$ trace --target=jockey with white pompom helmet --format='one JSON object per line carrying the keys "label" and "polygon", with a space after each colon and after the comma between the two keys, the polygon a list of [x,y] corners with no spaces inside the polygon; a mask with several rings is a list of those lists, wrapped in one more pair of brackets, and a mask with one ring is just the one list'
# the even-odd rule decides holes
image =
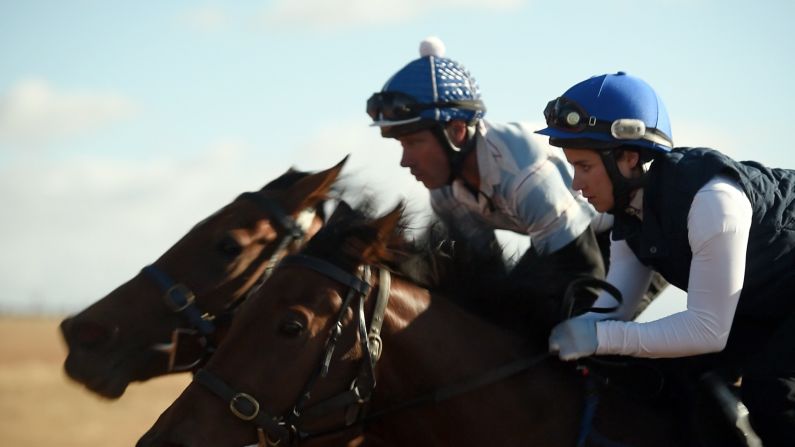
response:
{"label": "jockey with white pompom helmet", "polygon": [[542,332],[549,329],[559,318],[559,310],[548,303],[559,303],[565,288],[573,278],[584,275],[604,277],[604,262],[590,223],[597,213],[576,193],[570,189],[571,173],[561,150],[543,143],[528,125],[518,123],[498,124],[483,119],[486,110],[478,85],[464,65],[444,56],[445,45],[437,38],[431,37],[420,43],[420,57],[410,62],[391,77],[367,102],[367,112],[384,137],[397,139],[402,147],[401,166],[406,167],[430,192],[432,209],[459,240],[464,240],[476,250],[487,250],[496,245],[495,230],[502,229],[529,236],[531,246],[502,283],[515,292],[516,304],[533,308],[532,302],[549,309],[549,315],[535,315],[539,320],[534,329]]}
{"label": "jockey with white pompom helmet", "polygon": [[[485,114],[486,108],[480,97],[480,90],[476,82],[467,69],[455,61],[444,57],[445,49],[444,43],[436,37],[429,37],[420,43],[420,58],[412,61],[388,80],[381,91],[372,95],[367,104],[367,112],[374,121],[372,125],[380,127],[382,137],[397,138],[423,130],[430,130],[438,140],[447,153],[451,169],[448,183],[461,170],[460,163],[472,149],[472,137],[477,123]],[[458,145],[451,140],[446,130],[446,125],[459,120],[467,126],[465,144]]]}

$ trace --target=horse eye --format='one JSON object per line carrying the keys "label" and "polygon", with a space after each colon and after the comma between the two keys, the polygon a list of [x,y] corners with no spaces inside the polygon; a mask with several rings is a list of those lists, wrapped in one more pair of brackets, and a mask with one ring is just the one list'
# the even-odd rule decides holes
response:
{"label": "horse eye", "polygon": [[231,236],[227,235],[222,239],[218,242],[217,248],[220,252],[226,256],[233,258],[237,257],[242,251],[242,246]]}
{"label": "horse eye", "polygon": [[293,338],[298,336],[302,333],[304,329],[304,325],[300,322],[293,320],[289,320],[281,323],[279,327],[279,332],[285,336]]}

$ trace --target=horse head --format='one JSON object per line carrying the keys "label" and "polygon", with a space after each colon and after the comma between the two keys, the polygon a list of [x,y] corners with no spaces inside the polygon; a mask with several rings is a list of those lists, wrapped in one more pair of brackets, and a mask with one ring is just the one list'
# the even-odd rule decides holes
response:
{"label": "horse head", "polygon": [[[349,391],[352,378],[362,375],[361,381],[374,380],[370,366],[362,364],[362,351],[372,348],[366,343],[362,346],[360,333],[349,329],[363,314],[372,314],[372,304],[366,298],[379,289],[389,293],[390,286],[379,287],[381,275],[368,265],[383,265],[395,257],[402,240],[399,229],[402,206],[379,218],[368,220],[355,211],[341,204],[327,223],[297,256],[285,257],[262,286],[249,300],[230,328],[226,341],[200,373],[219,387],[233,387],[242,391],[229,396],[230,402],[223,404],[202,385],[194,382],[177,402],[163,416],[139,445],[244,445],[259,441],[247,418],[255,413],[267,423],[259,432],[262,443],[293,437],[281,427],[291,414],[300,414],[340,391]],[[312,419],[316,427],[344,425],[348,405],[332,405],[330,412]],[[199,417],[186,417],[185,410]],[[206,427],[202,421],[217,421]],[[336,386],[342,382],[347,384],[341,389]],[[344,443],[338,440],[333,445]]]}
{"label": "horse head", "polygon": [[232,202],[196,225],[152,264],[143,268],[141,272],[78,314],[61,322],[61,331],[70,351],[64,365],[67,375],[103,397],[119,398],[131,381],[143,381],[159,375],[192,369],[202,362],[224,335],[231,314],[250,292],[258,286],[276,262],[287,253],[294,251],[323,225],[322,205],[347,160],[343,160],[335,166],[315,174],[290,170],[258,191],[243,193]]}
{"label": "horse head", "polygon": [[[400,268],[412,257],[413,248],[402,236],[401,207],[376,218],[342,207],[298,254],[284,257],[266,283],[248,301],[231,326],[227,338],[203,369],[198,370],[191,384],[139,441],[137,447],[228,445],[268,447],[294,445],[328,446],[349,445],[457,445],[576,445],[580,431],[586,391],[576,370],[538,351],[521,336],[506,331],[419,284]],[[632,445],[672,445],[671,428],[637,404],[611,396],[605,400],[604,412],[594,418],[601,424],[615,410],[639,418],[631,424],[614,424],[607,433]]]}

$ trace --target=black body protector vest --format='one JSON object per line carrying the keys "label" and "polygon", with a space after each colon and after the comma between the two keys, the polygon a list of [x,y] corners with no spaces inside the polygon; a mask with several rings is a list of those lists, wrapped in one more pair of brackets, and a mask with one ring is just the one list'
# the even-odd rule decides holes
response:
{"label": "black body protector vest", "polygon": [[643,194],[643,220],[617,212],[612,236],[614,240],[625,240],[641,262],[659,272],[670,283],[683,290],[687,291],[692,254],[689,243],[687,221],[690,208],[696,192],[717,175],[725,175],[736,180],[750,201],[753,213],[747,252],[744,284],[735,317],[764,321],[779,320],[795,312],[795,170],[772,169],[751,161],[738,162],[714,150],[703,148],[678,148],[654,161],[648,173],[648,181]]}

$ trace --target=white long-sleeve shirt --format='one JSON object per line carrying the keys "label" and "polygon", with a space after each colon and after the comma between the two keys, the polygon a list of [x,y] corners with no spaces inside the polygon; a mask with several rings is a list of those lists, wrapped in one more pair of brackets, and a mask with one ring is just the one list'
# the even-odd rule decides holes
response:
{"label": "white long-sleeve shirt", "polygon": [[[689,244],[692,252],[686,310],[654,321],[642,323],[628,321],[606,320],[597,322],[598,354],[613,354],[655,358],[664,357],[680,357],[720,351],[725,347],[744,282],[745,261],[752,216],[751,204],[737,183],[728,177],[718,176],[706,184],[697,192],[691,205],[687,220]],[[631,316],[648,284],[652,271],[638,260],[625,241],[613,241],[611,245],[611,265],[606,280],[621,291],[625,300],[618,312],[610,317],[625,320]],[[607,293],[602,293],[595,303],[600,307],[615,305],[615,301]]]}

